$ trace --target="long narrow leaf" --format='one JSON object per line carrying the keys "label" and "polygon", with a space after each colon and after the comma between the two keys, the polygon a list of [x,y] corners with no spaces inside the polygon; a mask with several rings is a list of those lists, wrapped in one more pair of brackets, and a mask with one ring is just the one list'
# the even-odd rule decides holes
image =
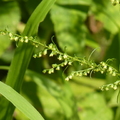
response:
{"label": "long narrow leaf", "polygon": [[0,93],[7,99],[15,106],[31,120],[45,120],[43,118],[35,108],[24,98],[22,96],[9,86],[1,82],[0,83]]}
{"label": "long narrow leaf", "polygon": [[[20,47],[16,48],[16,50],[14,56],[12,60],[8,74],[6,80],[6,84],[10,86],[16,90],[17,91],[19,91],[22,84],[24,75],[27,68],[33,52],[34,46],[28,43],[26,44],[19,43],[18,46]],[[22,34],[24,36],[33,36],[37,34],[37,32],[40,22],[42,22],[51,8],[53,4],[54,4],[56,0],[42,0],[40,4],[38,6],[34,11],[30,18],[29,19],[26,25],[25,29]],[[7,101],[3,97],[3,100],[1,97],[0,102],[0,112],[1,112],[0,116],[0,120],[9,120],[13,117],[12,116],[14,110],[14,106],[13,106]],[[35,119],[38,120],[40,119]]]}

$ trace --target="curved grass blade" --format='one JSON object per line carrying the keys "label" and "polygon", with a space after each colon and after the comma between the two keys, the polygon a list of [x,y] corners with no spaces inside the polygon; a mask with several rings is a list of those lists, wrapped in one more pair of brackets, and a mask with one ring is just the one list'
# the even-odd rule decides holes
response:
{"label": "curved grass blade", "polygon": [[0,93],[7,99],[17,108],[31,120],[44,120],[44,119],[34,107],[23,97],[13,89],[9,86],[5,84],[2,82],[0,82]]}

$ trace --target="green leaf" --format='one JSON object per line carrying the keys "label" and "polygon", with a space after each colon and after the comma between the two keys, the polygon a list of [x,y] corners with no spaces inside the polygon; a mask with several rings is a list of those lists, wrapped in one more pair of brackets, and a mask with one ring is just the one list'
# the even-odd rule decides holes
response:
{"label": "green leaf", "polygon": [[[20,20],[20,11],[18,6],[16,2],[13,1],[7,2],[0,1],[0,30],[3,30],[7,28],[8,29],[12,32],[16,32],[14,31],[18,28],[15,26],[17,26]],[[2,55],[4,51],[10,44],[10,39],[9,41],[8,37],[4,36],[0,36],[0,46],[1,44],[0,51],[0,56]]]}
{"label": "green leaf", "polygon": [[[86,28],[83,24],[87,16],[87,11],[88,13],[89,6],[85,4],[82,5],[82,2],[81,4],[66,4],[58,3],[54,5],[51,11],[51,17],[54,24],[54,26],[55,30],[59,45],[62,49],[63,50],[65,51],[65,47],[67,48],[66,51],[66,52],[71,53],[76,53],[82,51],[85,45],[85,37]],[[67,2],[69,3],[69,1]]]}
{"label": "green leaf", "polygon": [[17,3],[18,2],[12,1],[5,1],[7,2],[0,1],[0,29],[4,30],[2,29],[8,28],[10,31],[15,32],[15,31],[20,20],[20,12],[19,7]]}
{"label": "green leaf", "polygon": [[63,110],[64,114],[66,118],[66,119],[71,120],[73,120],[73,118],[76,118],[76,120],[78,119],[76,104],[71,90],[69,84],[66,82],[61,86],[57,84],[50,79],[40,74],[38,74],[35,72],[31,71],[27,71],[26,74],[30,77],[31,77],[33,81],[37,84],[39,88],[43,87],[45,89],[58,101],[60,105]]}
{"label": "green leaf", "polygon": [[75,96],[81,96],[87,93],[89,93],[93,92],[97,89],[99,89],[99,87],[103,85],[104,84],[105,84],[104,80],[102,79],[93,78],[85,77],[74,77],[72,81],[70,81],[70,85],[72,90],[73,91]]}
{"label": "green leaf", "polygon": [[119,6],[113,6],[110,1],[111,0],[105,0],[107,1],[101,0],[102,1],[98,0],[94,0],[92,5],[93,5],[91,8],[92,11],[95,15],[96,19],[102,22],[104,26],[105,30],[106,29],[113,34],[115,34],[119,31],[120,23],[119,21],[120,17],[120,13]]}
{"label": "green leaf", "polygon": [[9,86],[1,82],[0,83],[0,93],[7,99],[15,106],[23,113],[30,119],[33,120],[44,120],[42,116],[36,111],[38,110],[34,110],[36,109],[24,98],[22,96]]}
{"label": "green leaf", "polygon": [[[17,91],[19,91],[22,84],[24,75],[27,68],[33,52],[34,46],[29,43],[25,44],[21,43],[19,43],[17,48],[16,49],[14,56],[12,60],[11,64],[6,80],[6,84],[7,84],[13,88]],[[37,34],[38,29],[40,22],[42,22],[51,8],[53,4],[54,4],[56,0],[43,0],[38,6],[35,10],[30,17],[22,34],[22,36],[33,36]],[[0,119],[11,119],[14,110],[14,106],[11,105],[8,100],[7,102],[4,98],[0,100],[0,111],[2,108],[2,114],[0,114]]]}
{"label": "green leaf", "polygon": [[73,5],[76,4],[89,5],[91,4],[92,0],[58,0],[57,3],[62,4],[69,4]]}
{"label": "green leaf", "polygon": [[107,106],[105,101],[103,95],[102,95],[98,93],[93,93],[89,94],[86,94],[83,98],[78,100],[79,104],[80,105],[78,105],[81,110],[79,113],[81,120],[113,120],[113,113],[111,109]]}

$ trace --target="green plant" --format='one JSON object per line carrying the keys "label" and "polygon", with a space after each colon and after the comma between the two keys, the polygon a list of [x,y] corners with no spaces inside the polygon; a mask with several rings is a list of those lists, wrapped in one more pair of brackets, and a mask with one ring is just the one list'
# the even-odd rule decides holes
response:
{"label": "green plant", "polygon": [[[27,67],[32,54],[32,52],[34,48],[31,44],[23,44],[19,43],[18,48],[17,48],[13,59],[11,65],[9,72],[7,76],[6,83],[7,84],[17,91],[19,92],[20,88],[22,84],[24,74]],[[37,34],[37,30],[40,22],[43,21],[43,20],[53,4],[54,4],[55,0],[48,0],[50,1],[45,0],[40,3],[40,4],[33,13],[29,20],[30,21],[28,21],[23,33],[22,32],[23,37],[25,35],[29,36]],[[9,102],[6,99],[2,98],[1,99],[1,103],[0,101],[1,107],[2,108],[0,108],[2,112],[1,111],[0,119],[8,119],[10,120],[11,118],[15,107]],[[39,13],[39,17],[38,15]]]}
{"label": "green plant", "polygon": [[[37,36],[39,23],[42,22],[51,7],[55,2],[55,0],[43,0],[33,13],[27,23],[25,29],[22,34],[17,34],[6,29],[4,30],[0,30],[0,35],[8,36],[11,41],[15,42],[16,48],[15,54],[10,67],[9,70],[6,81],[7,86],[1,83],[0,85],[6,86],[5,89],[9,88],[10,85],[10,91],[16,94],[15,91],[20,92],[20,88],[24,86],[23,81],[24,73],[25,77],[29,75],[28,80],[36,84],[39,89],[43,87],[47,90],[49,94],[53,96],[61,106],[62,110],[64,111],[64,116],[60,119],[66,119],[70,120],[74,119],[76,120],[80,119],[84,120],[89,119],[81,112],[79,115],[77,108],[76,101],[69,85],[69,84],[73,85],[75,84],[73,81],[80,84],[76,77],[81,78],[87,78],[93,79],[94,74],[99,73],[103,75],[108,77],[112,77],[115,81],[107,81],[108,84],[102,86],[101,89],[104,90],[108,90],[111,88],[118,90],[120,84],[119,77],[120,76],[119,71],[113,64],[114,63],[110,56],[106,53],[109,57],[105,60],[94,61],[95,57],[92,56],[96,49],[96,47],[100,47],[100,44],[96,43],[92,41],[93,38],[102,37],[98,35],[99,31],[93,30],[93,28],[89,28],[92,33],[89,33],[84,24],[86,16],[91,16],[91,12],[89,15],[89,9],[96,15],[99,15],[95,18],[104,22],[107,23],[108,22],[104,21],[108,19],[111,20],[110,24],[114,28],[113,30],[106,24],[104,34],[100,33],[107,39],[109,38],[111,40],[109,44],[113,42],[115,38],[119,31],[119,23],[109,12],[109,7],[103,0],[101,1],[88,0],[84,2],[80,1],[79,9],[76,4],[74,5],[73,3],[78,1],[68,1],[71,3],[69,4],[61,0],[56,3],[53,8],[51,12],[51,18],[55,27],[54,27],[58,41],[48,41],[43,43],[42,40],[40,42],[38,35]],[[107,108],[101,94],[100,97],[96,91],[94,90],[98,89],[97,85],[92,85],[92,90],[96,93],[86,97],[84,95],[77,101],[82,101],[81,106],[87,111],[87,115],[92,116],[90,119],[94,119],[99,118],[101,111],[97,110],[94,106],[85,105],[89,102],[83,102],[82,99],[86,99],[91,100],[92,96],[96,97],[98,102],[100,98],[103,108],[108,111],[108,115],[106,114],[105,118],[111,120],[113,116],[111,110],[112,109]],[[7,98],[10,101],[9,103],[5,98],[1,97],[0,106],[2,111],[0,115],[0,119],[12,119],[12,115],[15,108],[14,107],[10,102],[14,104],[19,109],[28,116],[27,112],[19,108],[15,103],[17,99],[10,99],[9,94],[1,90],[1,94]],[[41,75],[37,74],[37,69],[35,72],[26,70],[32,55],[35,50],[33,57],[37,59],[42,57],[42,56],[52,64],[46,63],[47,69],[44,69],[43,72],[46,75]],[[82,55],[82,46],[85,41],[87,46],[93,48],[92,52],[86,53],[86,57]],[[64,17],[55,16],[59,13],[68,13],[68,18],[63,14]],[[80,51],[77,46],[78,46],[78,42],[76,39],[80,37],[81,39],[80,44]],[[119,4],[119,1],[114,0],[111,4],[115,5]],[[88,109],[89,107],[97,113],[95,117],[91,112],[93,111]],[[62,23],[66,22],[66,24],[61,26],[57,25],[57,22]],[[87,82],[88,86],[91,86],[89,80]],[[43,110],[42,113],[43,117],[46,117]],[[116,113],[116,120],[120,118]],[[108,9],[108,13],[103,7],[104,6]],[[105,78],[102,75],[97,75],[101,78]],[[90,7],[92,2],[95,7]],[[95,84],[99,81],[96,76],[96,80]],[[59,114],[63,114],[63,113],[56,114],[58,119]],[[6,69],[6,68],[1,66],[1,69]],[[38,115],[39,119],[44,119]],[[54,73],[50,76],[45,73],[49,74]],[[24,102],[27,104],[24,99],[21,103]],[[102,11],[103,17],[100,12],[100,10]],[[75,17],[73,20],[70,16]],[[80,23],[80,27],[78,27],[78,23]],[[69,37],[65,37],[69,33]],[[111,32],[111,36],[107,35]],[[27,82],[27,78],[25,78],[25,82]],[[33,116],[29,116],[31,120]],[[56,10],[60,11],[57,14]],[[108,96],[107,100],[111,99]],[[99,106],[96,101],[96,106]],[[45,107],[42,108],[41,104],[41,109],[45,109]],[[115,56],[118,61],[120,60]],[[105,20],[101,20],[105,17]],[[50,59],[53,59],[52,63]],[[79,30],[80,34],[77,33]],[[69,24],[69,19],[71,20]],[[74,86],[74,91],[76,88]],[[83,36],[86,35],[86,38]],[[44,25],[48,23],[46,22]],[[66,45],[64,41],[66,41]],[[57,74],[55,74],[57,70]],[[85,85],[84,81],[82,81]],[[100,80],[100,84],[102,83]],[[29,95],[29,91],[27,94]],[[85,106],[89,106],[88,108]]]}
{"label": "green plant", "polygon": [[[12,33],[5,30],[0,32],[1,35],[8,35],[10,39],[16,42],[20,42],[25,44],[30,43],[37,48],[41,46],[45,47],[40,51],[38,53],[33,55],[34,58],[38,58],[44,56],[42,55],[47,55],[48,51],[50,51],[49,57],[52,57],[56,55],[58,60],[62,62],[59,64],[52,64],[52,68],[48,69],[44,69],[43,72],[44,73],[48,72],[48,74],[54,73],[55,70],[60,70],[60,68],[68,65],[72,65],[73,62],[78,62],[79,65],[85,66],[85,69],[78,71],[73,71],[70,75],[65,78],[66,81],[68,81],[74,77],[75,76],[79,76],[79,77],[83,76],[87,76],[89,73],[91,76],[92,72],[101,72],[101,74],[106,73],[108,73],[112,75],[113,76],[117,76],[119,79],[120,74],[119,73],[115,68],[108,64],[110,60],[111,62],[112,60],[113,59],[109,59],[105,62],[103,62],[103,61],[98,64],[97,65],[94,61],[90,60],[90,55],[88,59],[78,57],[74,56],[74,57],[71,56],[66,53],[63,53],[59,51],[57,47],[54,43],[50,43],[48,46],[37,41],[36,41],[34,37],[30,36],[31,37],[25,36],[21,36],[16,34],[12,34]],[[115,83],[107,85],[102,86],[102,90],[104,89],[108,90],[110,87],[114,89],[117,89],[117,87],[120,83],[120,81],[116,81]]]}

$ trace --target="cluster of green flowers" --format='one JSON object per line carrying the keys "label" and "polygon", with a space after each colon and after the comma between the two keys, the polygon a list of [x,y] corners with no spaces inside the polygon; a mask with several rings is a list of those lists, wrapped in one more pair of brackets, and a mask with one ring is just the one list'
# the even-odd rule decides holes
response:
{"label": "cluster of green flowers", "polygon": [[43,44],[37,41],[36,42],[36,38],[31,36],[30,37],[26,36],[22,36],[17,34],[12,34],[14,33],[10,32],[6,29],[4,30],[0,30],[0,35],[7,35],[11,41],[19,42],[23,43],[27,43],[30,42],[36,47],[41,46],[39,45],[45,46]]}
{"label": "cluster of green flowers", "polygon": [[33,55],[34,58],[41,57],[43,56],[41,55],[45,55],[49,52],[47,51],[51,51],[51,54],[50,52],[49,57],[57,56],[57,59],[62,62],[59,64],[52,64],[52,68],[43,70],[44,73],[48,72],[49,74],[54,73],[54,70],[60,70],[60,68],[66,66],[67,65],[71,65],[73,61],[73,58],[68,55],[65,53],[60,52],[54,43],[52,43],[47,46],[46,45],[44,46],[45,48],[41,51],[38,53]]}
{"label": "cluster of green flowers", "polygon": [[120,80],[117,81],[112,84],[103,85],[103,86],[99,88],[103,91],[106,90],[107,91],[112,88],[112,89],[117,90],[117,89],[120,85]]}
{"label": "cluster of green flowers", "polygon": [[[117,70],[108,64],[106,63],[108,62],[101,62],[98,64],[97,64],[94,62],[88,59],[78,57],[74,56],[74,57],[71,56],[66,53],[63,53],[58,50],[57,46],[53,43],[52,43],[48,45],[43,44],[39,42],[36,40],[35,40],[36,38],[25,36],[21,36],[17,34],[11,34],[13,33],[6,31],[8,30],[3,30],[5,31],[0,31],[0,35],[8,35],[11,41],[12,40],[18,42],[18,41],[23,43],[27,43],[30,42],[36,47],[42,46],[44,47],[43,50],[38,53],[33,55],[34,58],[38,58],[44,56],[42,55],[47,55],[49,52],[49,57],[51,57],[56,56],[57,58],[60,62],[59,64],[52,64],[52,67],[49,69],[45,69],[44,68],[43,73],[47,73],[46,72],[49,74],[54,73],[55,70],[60,70],[61,67],[63,67],[67,66],[72,65],[73,62],[77,62],[81,65],[82,65],[86,66],[84,67],[85,69],[77,71],[73,71],[73,72],[69,74],[70,75],[66,77],[65,80],[68,81],[74,77],[75,76],[80,76],[78,77],[90,75],[94,72],[101,72],[101,74],[106,73],[108,73],[112,75],[113,76],[120,76],[120,75]],[[120,82],[118,81],[113,84],[111,84],[105,85],[100,88],[103,90],[108,90],[110,88],[116,89],[119,84],[120,86]]]}
{"label": "cluster of green flowers", "polygon": [[97,72],[98,71],[102,72],[100,73],[102,74],[106,72],[112,75],[113,76],[118,76],[119,74],[117,70],[111,66],[104,62],[100,62],[100,64],[99,64],[97,69],[93,70]]}
{"label": "cluster of green flowers", "polygon": [[10,40],[18,42],[18,41],[28,43],[29,40],[33,40],[33,39],[32,35],[31,37],[25,36],[21,36],[17,34],[14,34],[6,30],[2,31],[0,31],[0,35],[8,35],[10,39]]}
{"label": "cluster of green flowers", "polygon": [[75,76],[87,76],[89,73],[91,76],[92,72],[101,72],[101,74],[106,73],[108,73],[112,75],[113,76],[119,76],[119,74],[117,70],[111,66],[109,65],[105,62],[101,62],[98,64],[95,63],[91,61],[87,61],[86,59],[86,63],[88,66],[88,68],[83,70],[78,71],[74,71],[65,79],[67,80],[71,79]]}

